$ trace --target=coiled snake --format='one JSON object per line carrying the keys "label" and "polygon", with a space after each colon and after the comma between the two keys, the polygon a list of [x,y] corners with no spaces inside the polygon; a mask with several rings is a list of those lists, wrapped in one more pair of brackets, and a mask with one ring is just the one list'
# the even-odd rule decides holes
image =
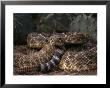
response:
{"label": "coiled snake", "polygon": [[39,72],[47,72],[52,69],[54,69],[57,65],[61,70],[71,72],[79,72],[94,69],[98,68],[97,67],[97,52],[96,45],[94,46],[89,46],[88,48],[89,38],[87,34],[86,34],[75,32],[69,32],[65,33],[61,33],[51,34],[41,33],[43,34],[32,33],[27,36],[27,46],[30,48],[35,48],[40,51],[33,52],[31,56],[29,55],[15,54],[14,57],[15,58],[14,62],[15,62],[14,66],[16,67],[15,71],[20,74],[28,72],[34,72],[32,71]]}

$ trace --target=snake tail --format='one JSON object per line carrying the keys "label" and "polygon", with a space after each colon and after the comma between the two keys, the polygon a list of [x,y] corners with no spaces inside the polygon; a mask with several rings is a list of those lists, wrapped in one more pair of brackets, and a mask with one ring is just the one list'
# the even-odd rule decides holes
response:
{"label": "snake tail", "polygon": [[45,63],[40,63],[38,66],[38,71],[41,72],[46,72],[53,69],[53,68],[59,64],[60,60],[64,53],[64,51],[57,49],[59,50],[56,50],[52,57],[52,58],[49,62]]}

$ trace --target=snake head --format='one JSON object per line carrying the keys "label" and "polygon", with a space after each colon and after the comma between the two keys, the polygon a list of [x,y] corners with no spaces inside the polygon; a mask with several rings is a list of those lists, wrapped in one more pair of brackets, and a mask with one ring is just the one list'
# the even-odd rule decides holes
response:
{"label": "snake head", "polygon": [[52,35],[48,40],[48,43],[52,44],[50,45],[58,46],[62,46],[64,43],[62,37],[62,35],[60,34],[56,34]]}

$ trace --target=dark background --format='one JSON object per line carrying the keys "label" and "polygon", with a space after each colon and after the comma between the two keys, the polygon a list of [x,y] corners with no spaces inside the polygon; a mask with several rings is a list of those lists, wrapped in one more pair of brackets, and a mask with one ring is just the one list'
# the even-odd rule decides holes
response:
{"label": "dark background", "polygon": [[96,39],[97,41],[97,14],[95,13],[42,13],[44,14],[40,13],[39,14],[37,13],[34,14],[30,13],[14,13],[13,18],[14,16],[14,43],[15,45],[19,45],[26,44],[26,38],[29,33],[33,32],[42,33],[42,32],[49,33],[54,33],[58,32],[56,33],[68,32],[72,31],[73,32],[78,32],[87,33],[93,37],[95,41]]}

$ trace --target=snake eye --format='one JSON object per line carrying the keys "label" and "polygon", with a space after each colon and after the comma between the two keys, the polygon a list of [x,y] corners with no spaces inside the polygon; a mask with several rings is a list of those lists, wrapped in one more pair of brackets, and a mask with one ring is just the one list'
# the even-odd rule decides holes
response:
{"label": "snake eye", "polygon": [[61,38],[58,39],[61,40]]}
{"label": "snake eye", "polygon": [[48,42],[48,39],[46,39],[45,42]]}

